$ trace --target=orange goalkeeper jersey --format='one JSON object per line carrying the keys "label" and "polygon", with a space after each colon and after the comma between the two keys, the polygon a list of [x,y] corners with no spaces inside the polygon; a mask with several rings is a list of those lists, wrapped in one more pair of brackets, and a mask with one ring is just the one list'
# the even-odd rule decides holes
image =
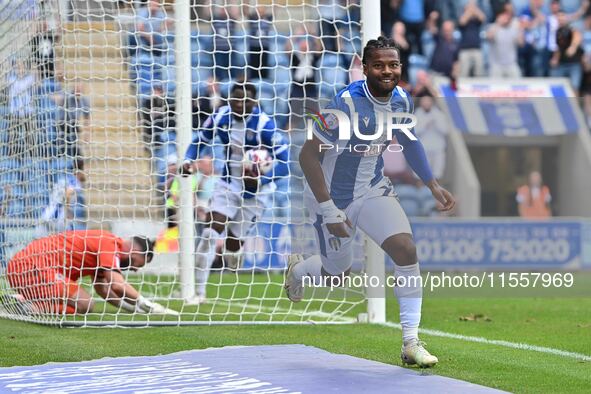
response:
{"label": "orange goalkeeper jersey", "polygon": [[82,276],[94,276],[98,268],[111,269],[119,269],[119,259],[116,252],[121,251],[123,240],[110,232],[99,230],[78,230],[56,234],[36,240],[31,243],[12,258],[9,264],[9,271],[21,271],[35,268],[40,270],[47,269],[56,269],[72,280],[77,280]]}

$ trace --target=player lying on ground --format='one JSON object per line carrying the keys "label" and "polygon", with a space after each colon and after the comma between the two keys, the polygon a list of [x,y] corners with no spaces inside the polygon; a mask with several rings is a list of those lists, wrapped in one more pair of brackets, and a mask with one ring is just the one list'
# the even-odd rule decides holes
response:
{"label": "player lying on ground", "polygon": [[137,271],[153,259],[153,243],[146,238],[137,236],[130,239],[122,239],[106,231],[96,230],[76,230],[52,235],[35,240],[14,256],[8,263],[7,276],[10,286],[17,294],[17,299],[21,300],[20,309],[29,313],[52,313],[83,314],[92,312],[94,304],[92,298],[77,282],[82,277],[90,277],[97,293],[109,303],[129,312],[167,314],[178,315],[178,313],[146,299],[135,289],[127,283],[121,272],[125,270]]}
{"label": "player lying on ground", "polygon": [[[339,134],[336,116],[327,115],[327,128],[315,127],[313,138],[304,144],[299,160],[310,190],[306,194],[306,205],[313,221],[321,256],[312,256],[305,260],[297,255],[290,257],[285,286],[289,299],[295,302],[300,301],[303,295],[303,278],[307,276],[315,283],[322,283],[323,279],[349,274],[352,262],[352,240],[358,227],[384,249],[395,263],[395,277],[408,279],[420,275],[410,224],[398,201],[391,182],[383,175],[383,151],[391,141],[387,141],[385,129],[381,137],[372,141],[362,140],[352,132],[349,140],[338,140]],[[381,37],[376,40],[370,40],[364,49],[362,67],[367,80],[354,82],[337,94],[330,106],[347,114],[350,120],[353,110],[358,114],[359,131],[363,134],[374,135],[376,131],[376,116],[379,111],[413,113],[413,103],[409,93],[397,86],[401,75],[400,55],[393,40]],[[406,363],[427,367],[435,365],[439,360],[427,351],[418,339],[418,328],[421,314],[422,286],[412,279],[406,281],[407,286],[397,286],[394,290],[399,300],[403,342],[401,359]],[[442,211],[450,211],[456,203],[451,194],[439,185],[432,175],[421,142],[409,136],[397,129],[394,135],[411,167],[431,190]],[[360,153],[352,149],[320,149],[330,145],[343,147],[371,144],[381,147]]]}
{"label": "player lying on ground", "polygon": [[[257,91],[254,85],[247,83],[235,83],[230,92],[229,105],[220,107],[204,124],[202,129],[187,150],[182,170],[184,174],[191,173],[191,163],[198,158],[204,148],[220,142],[223,146],[224,169],[221,177],[217,180],[210,204],[205,226],[196,248],[195,264],[196,268],[196,304],[206,301],[206,286],[211,266],[215,258],[216,241],[226,233],[226,246],[230,249],[236,251],[240,249],[242,242],[250,227],[263,213],[264,209],[272,205],[272,194],[275,189],[274,181],[288,175],[289,146],[271,118],[256,103]],[[251,168],[245,173],[243,166],[243,160],[249,150],[267,150],[274,163],[268,172],[260,174]]]}

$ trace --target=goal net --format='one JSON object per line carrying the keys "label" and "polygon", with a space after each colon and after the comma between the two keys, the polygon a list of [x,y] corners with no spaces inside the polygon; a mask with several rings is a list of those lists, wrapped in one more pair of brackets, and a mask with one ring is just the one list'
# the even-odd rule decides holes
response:
{"label": "goal net", "polygon": [[[305,181],[297,157],[306,137],[307,114],[317,111],[319,99],[329,99],[350,81],[362,78],[359,58],[361,50],[361,7],[357,1],[211,1],[104,1],[17,0],[0,2],[0,129],[0,211],[0,317],[63,325],[165,325],[235,323],[351,323],[368,311],[367,289],[354,285],[336,289],[307,289],[304,301],[292,305],[283,291],[284,274],[290,253],[317,254],[314,231],[301,200]],[[207,281],[205,300],[199,298],[199,267],[194,267],[212,198],[219,190],[226,166],[237,162],[233,149],[243,149],[235,139],[225,140],[217,135],[200,154],[189,177],[178,176],[189,141],[207,125],[207,120],[227,104],[233,85],[240,80],[255,85],[259,107],[273,120],[279,135],[289,145],[288,175],[276,180],[264,206],[256,206],[257,220],[232,218],[244,230],[241,249],[227,232],[216,242],[216,256]],[[94,286],[96,277],[82,269],[74,276],[65,230],[104,230],[124,239],[138,234],[156,240],[153,261],[137,271],[121,271],[125,280],[147,300],[179,313],[174,315],[139,310],[130,311],[111,299],[113,292],[101,297]],[[362,274],[367,258],[363,237],[358,236],[353,275]],[[55,240],[32,249],[26,246],[53,235]],[[243,203],[227,199],[229,210],[244,209]],[[247,120],[241,138],[250,138]],[[191,33],[179,35],[187,21]],[[86,293],[92,300],[81,300]]]}

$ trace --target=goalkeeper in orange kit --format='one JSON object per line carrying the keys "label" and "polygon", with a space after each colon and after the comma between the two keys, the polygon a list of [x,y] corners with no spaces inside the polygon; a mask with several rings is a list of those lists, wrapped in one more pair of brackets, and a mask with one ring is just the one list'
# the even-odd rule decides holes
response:
{"label": "goalkeeper in orange kit", "polygon": [[11,288],[17,293],[9,300],[5,294],[2,298],[4,305],[11,300],[13,306],[23,313],[85,314],[93,311],[94,303],[91,296],[77,282],[82,276],[91,278],[95,291],[109,303],[129,312],[169,314],[178,316],[178,313],[146,299],[124,279],[121,271],[128,270],[136,271],[153,259],[153,243],[146,238],[137,236],[129,239],[122,239],[107,231],[95,230],[79,230],[55,234],[35,240],[14,256],[9,262],[7,268],[7,278]]}

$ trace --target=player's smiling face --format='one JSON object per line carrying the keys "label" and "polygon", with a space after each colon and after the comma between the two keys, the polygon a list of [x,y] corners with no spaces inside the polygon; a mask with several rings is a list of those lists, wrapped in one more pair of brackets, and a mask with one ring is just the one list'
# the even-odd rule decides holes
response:
{"label": "player's smiling face", "polygon": [[390,48],[384,48],[382,49],[373,49],[367,62],[363,67],[364,73],[367,78],[367,84],[370,91],[375,98],[389,98],[400,80],[402,68],[398,52],[397,50]]}

